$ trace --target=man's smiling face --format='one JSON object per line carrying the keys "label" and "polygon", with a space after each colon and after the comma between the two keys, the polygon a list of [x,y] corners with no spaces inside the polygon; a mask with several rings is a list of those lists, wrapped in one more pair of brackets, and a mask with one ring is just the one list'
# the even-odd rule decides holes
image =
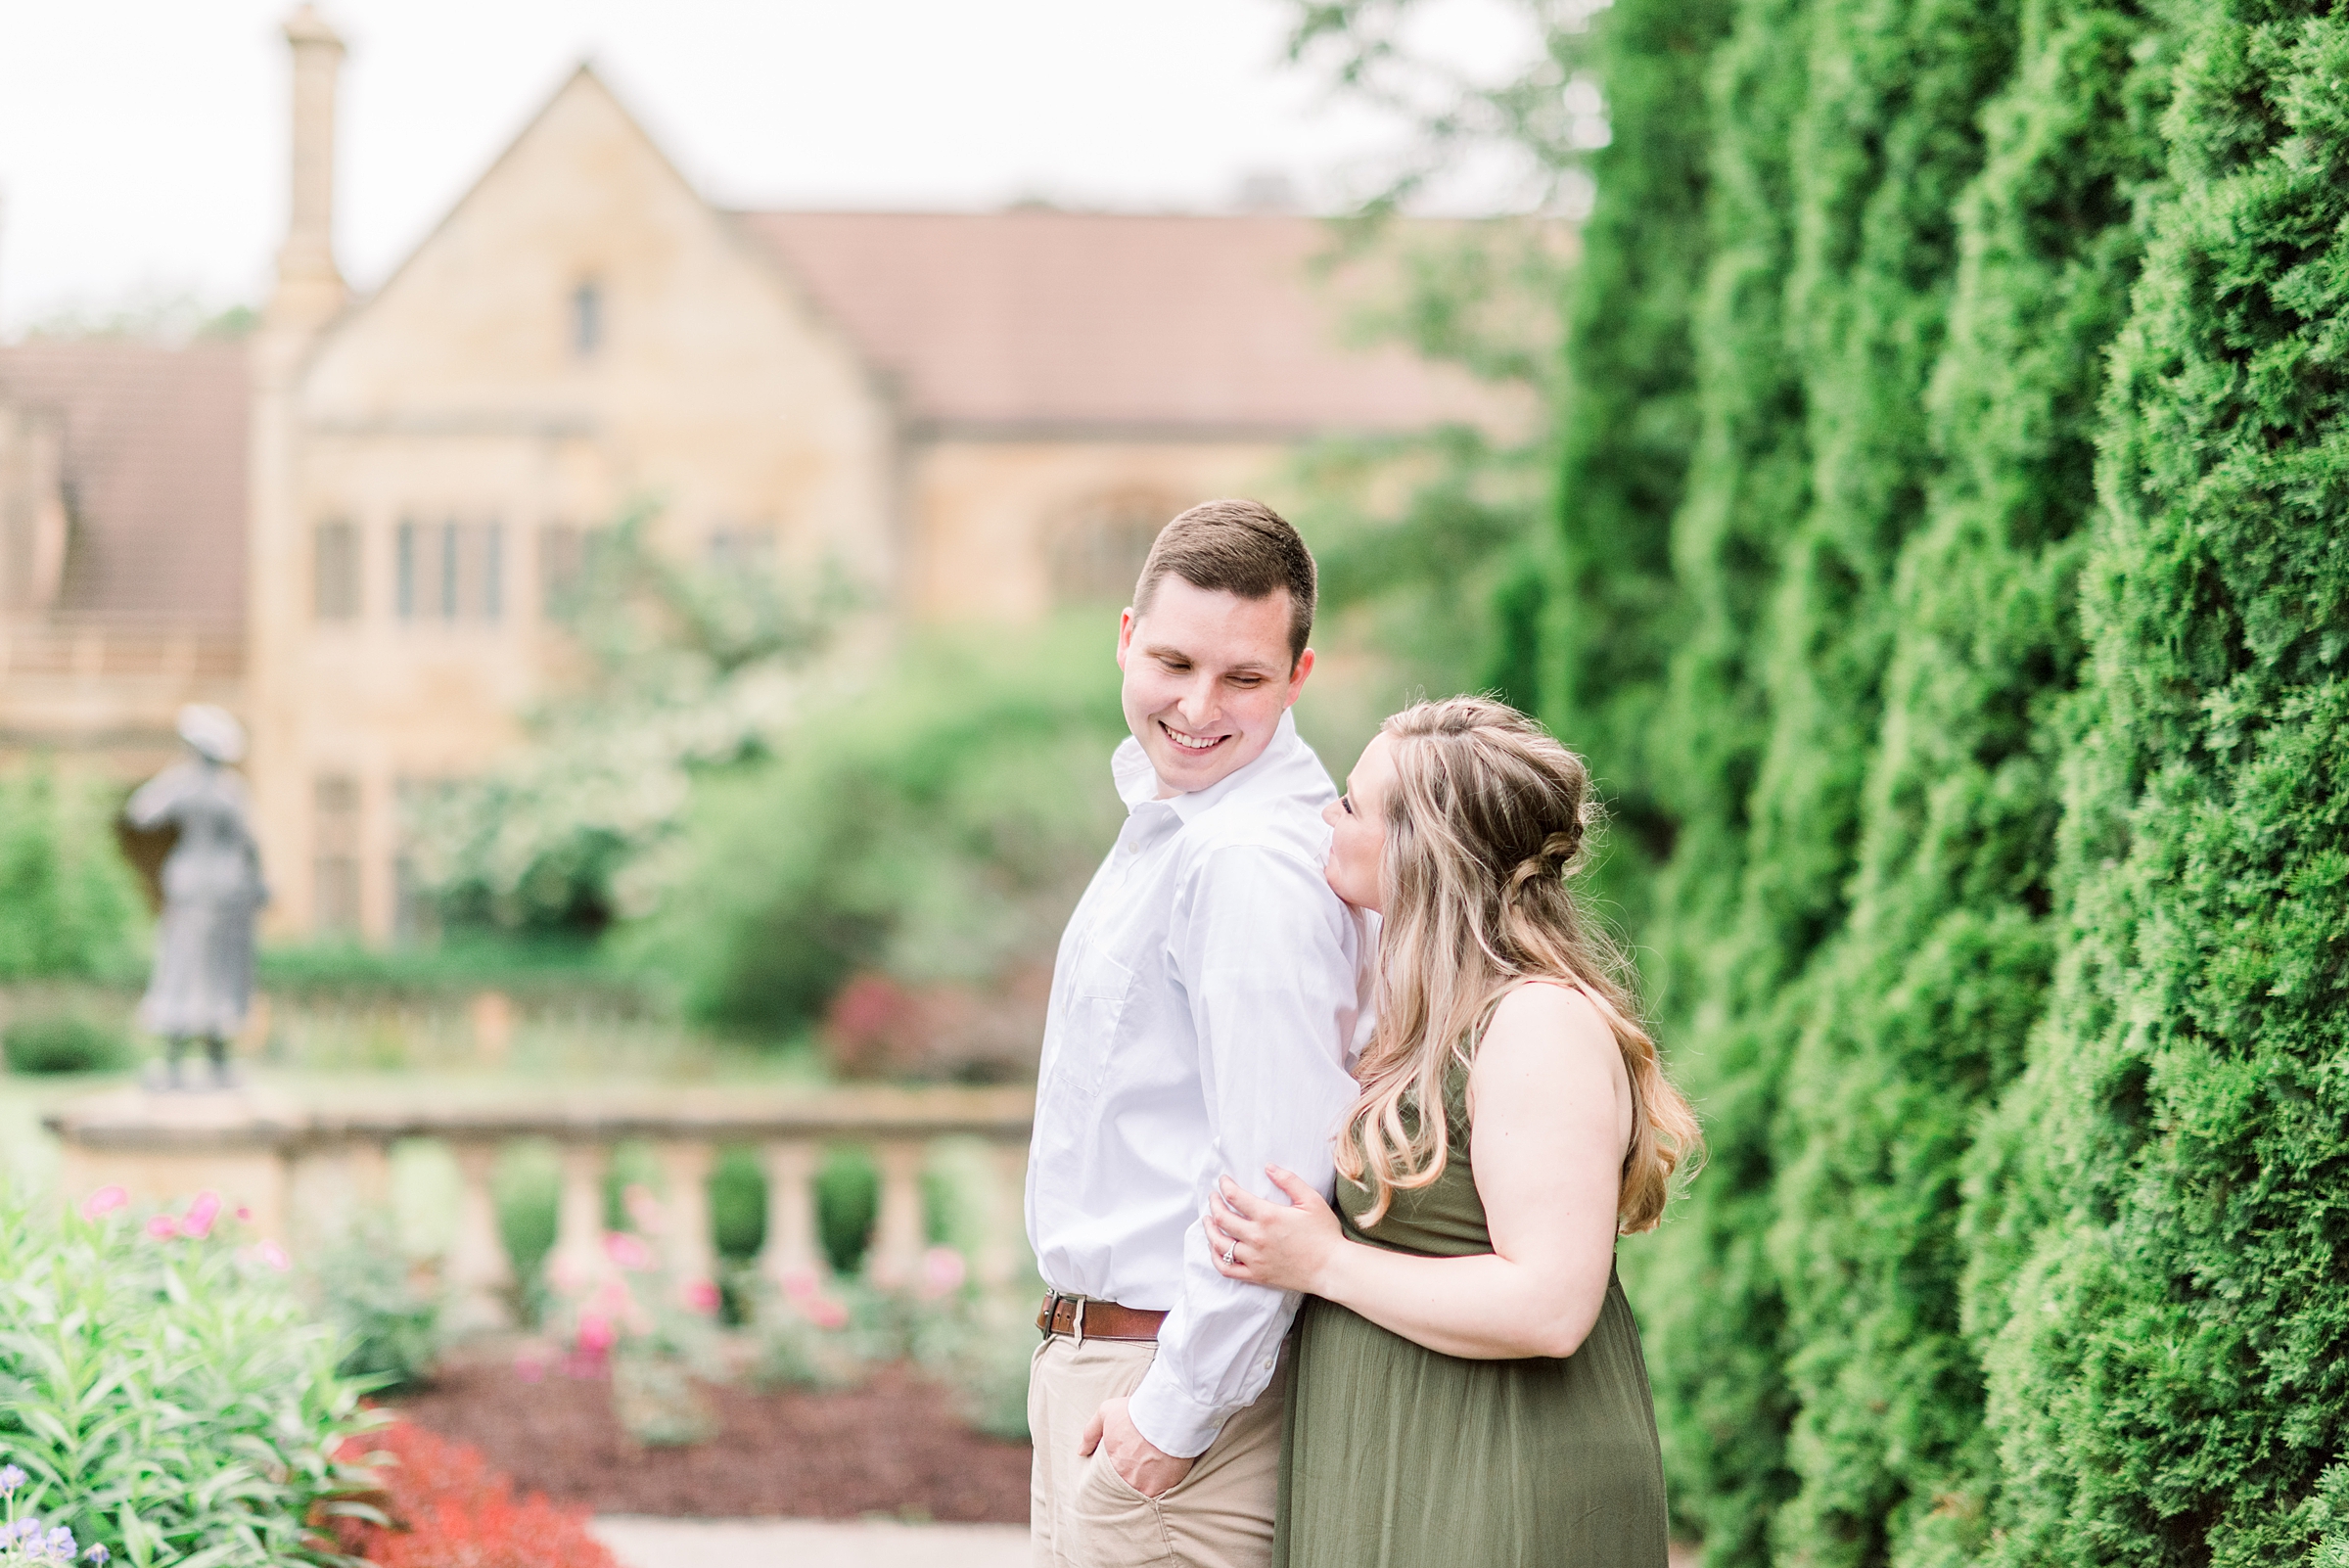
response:
{"label": "man's smiling face", "polygon": [[1299,695],[1314,660],[1310,648],[1292,664],[1289,649],[1290,605],[1285,590],[1257,600],[1198,587],[1170,572],[1157,582],[1147,613],[1124,612],[1117,658],[1123,673],[1123,705],[1128,724],[1157,772],[1165,796],[1208,789],[1261,755],[1276,733],[1281,715]]}

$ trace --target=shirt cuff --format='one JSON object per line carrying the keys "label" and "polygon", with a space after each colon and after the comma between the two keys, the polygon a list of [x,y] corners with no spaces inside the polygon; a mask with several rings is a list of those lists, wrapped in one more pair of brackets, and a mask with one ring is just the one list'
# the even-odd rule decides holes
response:
{"label": "shirt cuff", "polygon": [[1155,1362],[1129,1397],[1128,1414],[1143,1437],[1169,1456],[1188,1458],[1204,1453],[1232,1412],[1196,1403],[1177,1386],[1176,1380],[1162,1360]]}

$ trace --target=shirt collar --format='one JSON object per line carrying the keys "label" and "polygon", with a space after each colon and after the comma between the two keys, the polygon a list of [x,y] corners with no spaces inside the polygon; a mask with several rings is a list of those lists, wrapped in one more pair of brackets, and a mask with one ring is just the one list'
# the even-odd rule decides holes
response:
{"label": "shirt collar", "polygon": [[1138,739],[1128,736],[1113,753],[1112,771],[1119,794],[1132,813],[1152,804],[1167,807],[1184,823],[1219,802],[1249,788],[1253,783],[1283,770],[1305,747],[1295,730],[1293,711],[1284,711],[1274,736],[1260,756],[1207,789],[1157,800],[1161,783]]}

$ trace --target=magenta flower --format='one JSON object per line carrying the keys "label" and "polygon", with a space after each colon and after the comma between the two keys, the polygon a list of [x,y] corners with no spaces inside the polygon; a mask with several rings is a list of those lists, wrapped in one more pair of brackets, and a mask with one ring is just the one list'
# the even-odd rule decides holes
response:
{"label": "magenta flower", "polygon": [[290,1268],[290,1258],[280,1244],[272,1239],[264,1239],[255,1250],[256,1255],[263,1264],[275,1270],[284,1271]]}
{"label": "magenta flower", "polygon": [[694,1279],[681,1283],[679,1292],[681,1303],[690,1311],[703,1315],[714,1315],[718,1310],[721,1302],[720,1291],[714,1281],[706,1279]]}
{"label": "magenta flower", "polygon": [[207,1190],[199,1193],[190,1205],[186,1216],[181,1224],[182,1233],[193,1239],[206,1239],[223,1207],[222,1199],[214,1192]]}
{"label": "magenta flower", "polygon": [[180,1234],[179,1222],[172,1217],[166,1214],[158,1214],[147,1220],[144,1229],[147,1235],[158,1240],[172,1239]]}
{"label": "magenta flower", "polygon": [[654,1260],[651,1250],[641,1238],[631,1233],[615,1231],[607,1234],[605,1242],[607,1254],[615,1264],[625,1269],[640,1270],[652,1268]]}
{"label": "magenta flower", "polygon": [[128,1204],[129,1196],[125,1188],[118,1184],[108,1184],[93,1191],[85,1201],[80,1212],[85,1220],[95,1220]]}
{"label": "magenta flower", "polygon": [[587,1312],[580,1314],[576,1336],[577,1347],[583,1353],[599,1356],[608,1352],[618,1343],[618,1332],[612,1320],[599,1313]]}

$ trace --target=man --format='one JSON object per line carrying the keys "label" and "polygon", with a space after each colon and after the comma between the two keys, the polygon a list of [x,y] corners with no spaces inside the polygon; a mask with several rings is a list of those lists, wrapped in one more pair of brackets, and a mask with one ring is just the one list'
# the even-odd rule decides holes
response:
{"label": "man", "polygon": [[1048,1289],[1031,1379],[1032,1532],[1042,1568],[1233,1567],[1268,1562],[1280,1432],[1279,1352],[1297,1298],[1221,1278],[1209,1258],[1201,1222],[1215,1178],[1224,1174],[1269,1195],[1265,1166],[1277,1163],[1325,1187],[1332,1178],[1332,1133],[1357,1092],[1345,1059],[1356,1028],[1362,929],[1322,877],[1329,833],[1318,813],[1336,792],[1288,713],[1313,669],[1313,561],[1292,527],[1261,503],[1225,500],[1201,504],[1172,521],[1155,541],[1118,633],[1124,708],[1131,733],[1112,761],[1130,816],[1072,918],[1056,956],[1025,1207],[1029,1235]]}

